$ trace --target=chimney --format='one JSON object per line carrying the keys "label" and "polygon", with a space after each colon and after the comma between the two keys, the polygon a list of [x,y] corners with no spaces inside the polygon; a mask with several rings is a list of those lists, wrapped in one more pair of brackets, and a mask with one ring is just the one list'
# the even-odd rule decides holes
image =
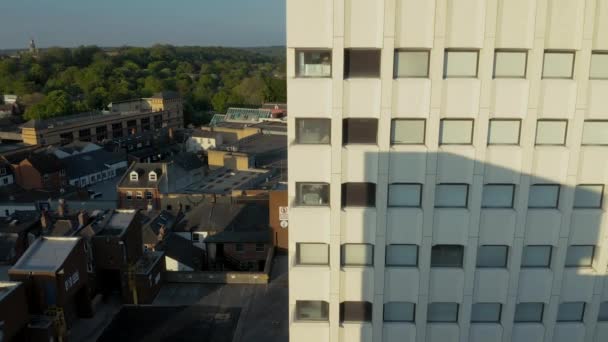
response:
{"label": "chimney", "polygon": [[173,128],[169,128],[168,131],[168,135],[171,140],[173,140],[174,136]]}
{"label": "chimney", "polygon": [[163,241],[166,231],[164,223],[160,228],[159,230],[158,237],[158,242]]}
{"label": "chimney", "polygon": [[57,213],[59,217],[64,217],[66,216],[68,212],[67,208],[67,204],[66,204],[64,199],[62,198],[60,198],[58,202],[58,204]]}
{"label": "chimney", "polygon": [[43,210],[41,214],[40,222],[43,231],[47,231],[50,227],[51,226],[51,222],[48,211],[47,210]]}
{"label": "chimney", "polygon": [[78,222],[80,227],[83,227],[88,224],[89,218],[88,212],[85,210],[81,210],[78,215]]}

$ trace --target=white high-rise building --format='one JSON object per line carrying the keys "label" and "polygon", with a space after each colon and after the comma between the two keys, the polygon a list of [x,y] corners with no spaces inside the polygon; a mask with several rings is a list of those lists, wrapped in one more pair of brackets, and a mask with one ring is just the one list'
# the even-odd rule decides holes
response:
{"label": "white high-rise building", "polygon": [[608,180],[608,0],[287,0],[287,55],[289,126],[289,302],[290,342],[379,342],[608,341],[608,233],[604,187]]}

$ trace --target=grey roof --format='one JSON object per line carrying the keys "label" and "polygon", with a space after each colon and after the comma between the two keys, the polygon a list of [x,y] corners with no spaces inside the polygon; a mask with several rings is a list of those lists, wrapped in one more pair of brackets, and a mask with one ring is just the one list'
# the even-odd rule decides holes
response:
{"label": "grey roof", "polygon": [[286,135],[287,133],[287,123],[282,121],[263,121],[263,122],[250,126],[253,127],[258,128],[262,130],[262,133],[266,133]]}
{"label": "grey roof", "polygon": [[206,164],[198,157],[196,153],[190,152],[183,152],[178,154],[173,157],[173,161],[183,169],[188,171],[202,168]]}
{"label": "grey roof", "polygon": [[28,272],[56,272],[62,267],[66,259],[72,251],[77,245],[80,237],[41,237],[32,244],[11,269],[14,270]]}
{"label": "grey roof", "polygon": [[[248,231],[254,231],[267,228],[269,227],[269,212],[267,203],[204,203],[193,208],[192,211],[196,210],[200,212],[200,221],[196,230],[201,231],[220,231],[229,230],[241,232]],[[194,227],[190,223],[189,227]]]}
{"label": "grey roof", "polygon": [[48,153],[44,152],[38,152],[30,155],[26,158],[32,165],[38,171],[43,174],[48,173],[52,173],[57,172],[65,167],[61,160],[53,154]]}
{"label": "grey roof", "polygon": [[195,129],[191,132],[191,136],[195,137],[208,138],[217,138],[215,137],[219,134],[217,132],[209,131],[207,130]]}
{"label": "grey roof", "polygon": [[38,225],[40,219],[40,215],[38,211],[16,211],[8,217],[0,219],[0,233],[17,233],[25,232],[30,229]]}
{"label": "grey roof", "polygon": [[168,233],[173,229],[174,225],[178,222],[178,218],[176,216],[165,210],[161,210],[163,211],[157,212],[158,211],[151,212],[149,216],[144,219],[142,227],[142,239],[144,244],[148,244],[153,245],[158,242],[158,236],[160,229],[164,226]]}
{"label": "grey roof", "polygon": [[[163,163],[133,163],[125,173],[118,185],[118,187],[131,188],[157,188],[160,182],[162,177],[164,176],[162,171],[163,167]],[[132,171],[138,172],[138,181],[130,181],[130,175]],[[157,181],[149,181],[149,173],[152,171],[156,172],[157,176]]]}
{"label": "grey roof", "polygon": [[142,255],[137,261],[135,265],[136,272],[139,274],[148,274],[153,267],[160,261],[163,256],[163,252],[157,251],[145,251]]}
{"label": "grey roof", "polygon": [[19,237],[15,234],[0,234],[0,263],[6,263],[11,264],[16,256],[15,246],[16,246]]}
{"label": "grey roof", "polygon": [[264,230],[256,231],[241,232],[233,231],[223,231],[207,237],[204,241],[207,243],[266,243],[270,242],[270,234],[272,232],[268,229]]}
{"label": "grey roof", "polygon": [[[11,292],[19,287],[21,283],[19,282],[4,281],[0,281],[0,301],[6,296],[8,296]],[[3,336],[1,334],[0,336],[0,341],[2,341],[1,337]]]}
{"label": "grey roof", "polygon": [[57,149],[64,152],[69,154],[73,154],[76,152],[80,152],[84,149],[90,145],[96,145],[100,150],[102,147],[94,143],[77,140],[63,146],[57,147]]}
{"label": "grey roof", "polygon": [[110,152],[103,149],[99,149],[91,152],[79,154],[67,157],[63,159],[66,166],[66,171],[69,178],[72,179],[97,173],[108,169],[110,165],[119,163],[126,160],[126,155],[121,152]]}
{"label": "grey roof", "polygon": [[132,209],[118,209],[120,210],[115,210],[109,214],[109,218],[103,223],[106,223],[102,225],[103,229],[97,233],[100,235],[122,235],[126,230],[137,215],[137,211]]}
{"label": "grey roof", "polygon": [[287,150],[287,136],[271,134],[256,134],[240,140],[237,143],[220,145],[215,149],[254,154],[260,154],[273,151],[283,150]]}
{"label": "grey roof", "polygon": [[160,248],[164,251],[166,255],[175,260],[196,270],[200,270],[202,268],[203,250],[193,245],[191,241],[176,234],[170,234],[164,241]]}

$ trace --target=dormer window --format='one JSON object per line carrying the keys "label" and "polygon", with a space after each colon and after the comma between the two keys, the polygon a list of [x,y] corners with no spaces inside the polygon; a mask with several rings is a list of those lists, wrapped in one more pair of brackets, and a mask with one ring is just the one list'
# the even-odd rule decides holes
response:
{"label": "dormer window", "polygon": [[156,172],[152,171],[149,174],[149,181],[157,181],[157,176]]}
{"label": "dormer window", "polygon": [[138,173],[134,171],[133,170],[130,174],[130,180],[133,181],[138,181]]}

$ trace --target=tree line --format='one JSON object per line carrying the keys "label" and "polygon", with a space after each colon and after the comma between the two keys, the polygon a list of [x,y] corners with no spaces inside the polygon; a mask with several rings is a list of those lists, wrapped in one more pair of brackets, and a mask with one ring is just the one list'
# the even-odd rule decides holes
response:
{"label": "tree line", "polygon": [[110,102],[150,96],[165,89],[179,92],[184,100],[184,113],[186,122],[200,123],[207,116],[201,115],[213,111],[224,113],[229,106],[257,106],[264,102],[286,102],[285,61],[280,54],[262,54],[250,49],[243,49],[216,47],[176,47],[168,45],[156,45],[150,48],[128,47],[105,50],[95,46],[83,46],[76,48],[48,48],[35,55],[25,52],[16,57],[0,57],[0,94],[17,94],[26,108],[24,119],[40,119],[89,111],[105,110]]}

